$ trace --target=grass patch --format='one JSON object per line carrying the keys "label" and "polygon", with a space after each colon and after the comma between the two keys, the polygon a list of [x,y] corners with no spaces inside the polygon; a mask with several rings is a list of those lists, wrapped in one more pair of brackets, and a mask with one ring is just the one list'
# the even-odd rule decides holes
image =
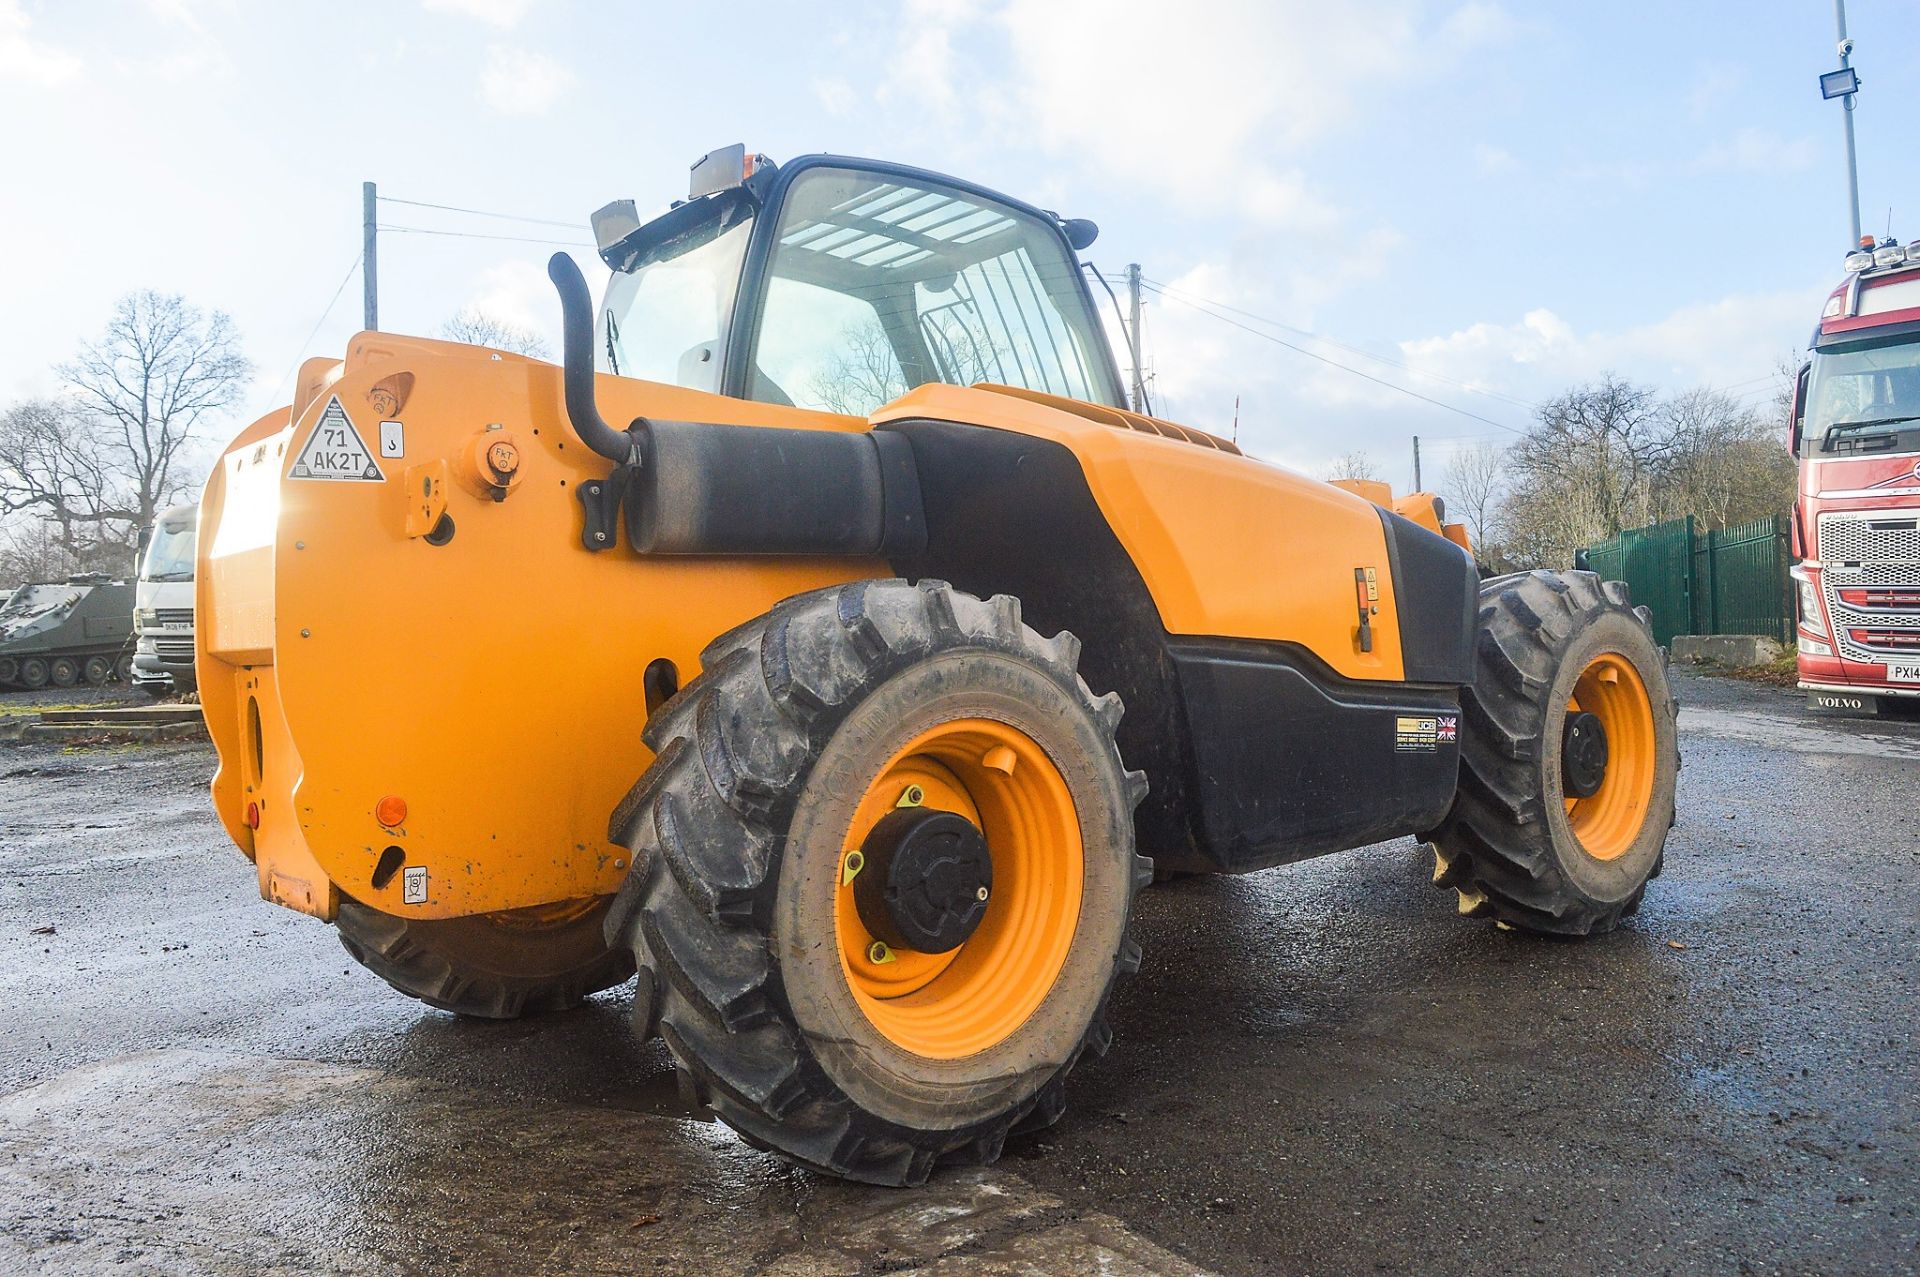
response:
{"label": "grass patch", "polygon": [[1757,665],[1744,667],[1728,667],[1709,664],[1703,667],[1713,672],[1744,681],[1779,687],[1791,688],[1797,686],[1798,680],[1796,652],[1789,648],[1772,661]]}
{"label": "grass patch", "polygon": [[38,716],[44,711],[90,711],[100,708],[102,702],[57,703],[23,703],[0,701],[0,718],[7,718],[27,716]]}

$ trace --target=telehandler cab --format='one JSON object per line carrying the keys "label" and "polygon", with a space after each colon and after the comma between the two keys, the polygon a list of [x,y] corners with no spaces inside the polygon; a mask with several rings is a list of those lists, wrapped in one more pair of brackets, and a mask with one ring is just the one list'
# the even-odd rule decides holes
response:
{"label": "telehandler cab", "polygon": [[1664,657],[1623,587],[1577,571],[1479,578],[1462,533],[1430,495],[1321,483],[1251,459],[1216,436],[1129,411],[1077,257],[1095,230],[966,182],[896,165],[818,155],[778,165],[735,146],[695,165],[691,197],[644,224],[625,201],[593,218],[610,281],[597,309],[570,257],[550,263],[564,311],[564,364],[372,331],[300,370],[294,402],[245,429],[208,482],[200,537],[198,682],[220,759],[213,800],[268,899],[334,922],[351,954],[403,992],[462,1015],[502,1017],[565,1007],[636,975],[635,1026],[663,1036],[693,1093],[751,1142],[833,1175],[886,1184],[921,1182],[938,1163],[993,1161],[1007,1136],[1057,1120],[1075,1060],[1108,1049],[1107,997],[1141,957],[1127,930],[1134,894],[1158,872],[1246,872],[1409,834],[1427,841],[1461,913],[1557,936],[1608,931],[1638,907],[1672,822],[1678,754]]}

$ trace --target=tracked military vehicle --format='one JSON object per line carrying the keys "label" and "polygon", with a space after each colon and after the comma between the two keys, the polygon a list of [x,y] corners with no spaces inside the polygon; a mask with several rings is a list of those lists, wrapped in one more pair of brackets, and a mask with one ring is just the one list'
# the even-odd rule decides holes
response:
{"label": "tracked military vehicle", "polygon": [[60,582],[21,586],[0,609],[0,688],[8,691],[104,684],[116,676],[125,681],[131,675],[134,586],[97,573],[71,576]]}

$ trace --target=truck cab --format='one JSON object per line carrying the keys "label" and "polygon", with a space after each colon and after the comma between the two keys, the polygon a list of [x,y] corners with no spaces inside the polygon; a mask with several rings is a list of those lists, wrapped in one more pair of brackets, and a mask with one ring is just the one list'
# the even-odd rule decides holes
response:
{"label": "truck cab", "polygon": [[196,690],[194,634],[195,561],[198,512],[197,503],[170,508],[158,517],[149,532],[137,583],[135,620],[137,633],[132,679],[135,686],[154,698]]}
{"label": "truck cab", "polygon": [[1793,570],[1798,600],[1798,677],[1814,708],[1873,713],[1886,701],[1920,707],[1920,240],[1902,247],[1890,241],[1849,254],[1847,279],[1831,293],[1813,338],[1811,360],[1799,370],[1789,437],[1800,468],[1793,533],[1800,562]]}

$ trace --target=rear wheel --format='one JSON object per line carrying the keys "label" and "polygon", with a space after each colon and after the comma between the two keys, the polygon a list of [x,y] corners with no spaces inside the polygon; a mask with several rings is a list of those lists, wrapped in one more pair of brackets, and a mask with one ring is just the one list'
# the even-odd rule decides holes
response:
{"label": "rear wheel", "polygon": [[336,924],[342,944],[355,959],[399,991],[443,1010],[477,1018],[508,1019],[527,1014],[571,1008],[592,993],[623,983],[633,972],[629,951],[609,948],[602,930],[610,897],[449,919],[404,919],[347,899],[342,900]]}
{"label": "rear wheel", "polygon": [[20,660],[18,668],[18,682],[28,690],[39,690],[47,685],[50,677],[49,664],[43,657],[27,657]]}
{"label": "rear wheel", "polygon": [[58,657],[49,662],[49,679],[52,685],[61,688],[71,688],[80,678],[80,667],[78,661],[68,657]]}
{"label": "rear wheel", "polygon": [[96,655],[86,659],[81,671],[82,677],[90,686],[100,686],[106,684],[113,672],[113,664],[107,657]]}
{"label": "rear wheel", "polygon": [[878,1184],[920,1183],[938,1161],[992,1162],[1010,1130],[1046,1126],[1064,1110],[1064,1078],[1085,1049],[1106,1050],[1105,1005],[1115,977],[1139,963],[1126,929],[1131,899],[1152,869],[1133,849],[1132,808],[1145,793],[1144,776],[1125,772],[1112,736],[1122,710],[1116,696],[1095,697],[1075,673],[1079,642],[1067,633],[1048,641],[1021,623],[1016,599],[979,600],[938,582],[873,581],[802,595],[716,641],[702,656],[703,673],[655,716],[645,736],[659,756],[615,814],[611,832],[637,859],[612,918],[657,978],[660,1031],[702,1100],[750,1141],[822,1172]]}
{"label": "rear wheel", "polygon": [[1460,912],[1541,933],[1584,935],[1611,930],[1639,907],[1647,881],[1658,874],[1671,824],[1679,763],[1674,707],[1661,650],[1654,642],[1644,609],[1632,609],[1625,586],[1584,572],[1535,572],[1491,579],[1482,584],[1477,682],[1462,693],[1461,776],[1454,807],[1430,838],[1436,855],[1435,882],[1457,893]]}

